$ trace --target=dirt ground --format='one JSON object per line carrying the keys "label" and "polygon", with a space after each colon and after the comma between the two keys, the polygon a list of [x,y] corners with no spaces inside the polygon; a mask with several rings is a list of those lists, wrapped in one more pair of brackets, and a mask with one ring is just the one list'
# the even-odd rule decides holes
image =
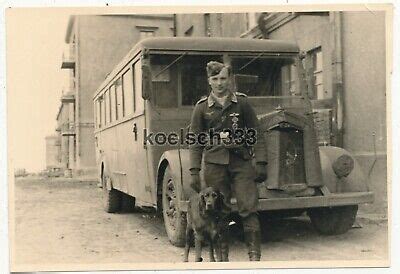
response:
{"label": "dirt ground", "polygon": [[[95,182],[84,182],[62,179],[21,178],[15,181],[15,209],[14,216],[10,214],[10,218],[15,218],[14,245],[12,243],[12,264],[20,266],[30,264],[54,265],[59,264],[85,264],[177,262],[182,262],[183,249],[171,245],[168,240],[162,218],[154,212],[150,212],[139,209],[128,213],[108,214],[103,211],[101,203],[101,189],[97,188]],[[333,260],[388,260],[387,221],[383,219],[358,218],[353,229],[343,235],[333,236],[320,236],[312,227],[307,217],[272,221],[266,224],[262,245],[262,260],[268,261]],[[247,253],[238,227],[232,226],[232,238],[230,256],[230,261],[248,261]],[[203,258],[207,259],[207,251],[204,250]],[[194,258],[192,251],[190,261]]]}

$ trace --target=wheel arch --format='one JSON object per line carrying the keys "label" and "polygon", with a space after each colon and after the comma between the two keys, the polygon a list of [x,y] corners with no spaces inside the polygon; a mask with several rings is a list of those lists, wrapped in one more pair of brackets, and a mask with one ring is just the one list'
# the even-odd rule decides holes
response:
{"label": "wheel arch", "polygon": [[157,169],[157,191],[156,189],[157,197],[157,209],[160,210],[162,209],[162,199],[161,201],[162,193],[162,185],[165,172],[168,166],[170,168],[174,181],[177,182],[178,188],[179,193],[178,194],[181,199],[183,197],[182,190],[182,169],[180,155],[178,149],[174,150],[165,151],[160,158],[159,163]]}
{"label": "wheel arch", "polygon": [[[100,157],[99,162],[99,166],[98,173],[99,181],[102,182],[102,179],[105,171],[108,174],[110,174],[110,172],[108,168],[107,161],[105,156],[104,154]],[[111,190],[113,188],[113,184],[112,180],[113,179],[109,180],[110,184],[110,188]]]}

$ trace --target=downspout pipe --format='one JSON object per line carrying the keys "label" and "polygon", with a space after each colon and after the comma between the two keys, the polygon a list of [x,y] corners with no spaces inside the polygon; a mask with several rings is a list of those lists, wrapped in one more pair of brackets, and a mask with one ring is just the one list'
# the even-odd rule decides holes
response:
{"label": "downspout pipe", "polygon": [[342,43],[342,12],[330,12],[329,15],[331,30],[331,42],[332,74],[332,95],[334,104],[332,116],[332,122],[333,144],[342,148],[344,143],[343,133],[344,135],[345,112],[344,97],[343,78]]}

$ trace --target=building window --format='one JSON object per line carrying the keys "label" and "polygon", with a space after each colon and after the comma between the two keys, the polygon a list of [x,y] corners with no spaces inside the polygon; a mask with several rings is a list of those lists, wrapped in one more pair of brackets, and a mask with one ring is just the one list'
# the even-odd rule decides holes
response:
{"label": "building window", "polygon": [[140,33],[140,39],[144,39],[149,37],[153,37],[154,35],[154,31],[148,30],[141,30]]}
{"label": "building window", "polygon": [[135,94],[133,83],[133,74],[130,68],[129,70],[124,73],[122,77],[123,92],[124,102],[124,115],[127,116],[133,114],[135,107],[135,102],[134,98]]}
{"label": "building window", "polygon": [[300,95],[300,92],[297,90],[296,85],[296,78],[297,70],[295,64],[290,64],[292,65],[287,65],[282,67],[282,95],[292,96],[296,95]]}
{"label": "building window", "polygon": [[314,51],[313,54],[313,64],[314,70],[313,74],[314,78],[314,94],[316,94],[318,99],[323,98],[324,96],[323,74],[323,57],[322,52],[320,47],[319,49]]}
{"label": "building window", "polygon": [[308,69],[307,69],[310,79],[310,87],[309,89],[311,99],[326,99],[327,95],[324,85],[323,78],[323,56],[322,47],[317,48],[312,50],[307,53],[307,59]]}
{"label": "building window", "polygon": [[155,31],[159,28],[155,26],[141,26],[137,25],[136,28],[138,30],[139,30],[140,39],[144,39],[146,38],[155,36]]}

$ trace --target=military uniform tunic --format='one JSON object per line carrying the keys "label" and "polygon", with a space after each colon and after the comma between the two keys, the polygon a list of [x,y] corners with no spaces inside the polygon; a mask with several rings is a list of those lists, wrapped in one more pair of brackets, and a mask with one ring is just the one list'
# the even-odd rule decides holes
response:
{"label": "military uniform tunic", "polygon": [[[218,137],[223,138],[227,135],[223,132],[233,132],[239,129],[243,132],[256,132],[243,136],[242,142],[234,143],[211,143],[190,145],[190,169],[201,169],[202,156],[204,159],[204,178],[207,186],[213,186],[221,191],[225,195],[228,207],[232,191],[235,193],[240,216],[245,217],[257,211],[258,199],[258,191],[255,181],[255,171],[251,159],[255,157],[256,162],[267,162],[264,135],[256,130],[260,127],[254,110],[250,104],[246,95],[237,92],[235,93],[230,93],[224,106],[220,105],[214,98],[212,94],[198,101],[192,114],[190,129],[191,133],[197,136],[202,133],[212,139],[209,132],[213,132]],[[254,220],[253,224],[249,224],[254,231],[256,225]]]}

